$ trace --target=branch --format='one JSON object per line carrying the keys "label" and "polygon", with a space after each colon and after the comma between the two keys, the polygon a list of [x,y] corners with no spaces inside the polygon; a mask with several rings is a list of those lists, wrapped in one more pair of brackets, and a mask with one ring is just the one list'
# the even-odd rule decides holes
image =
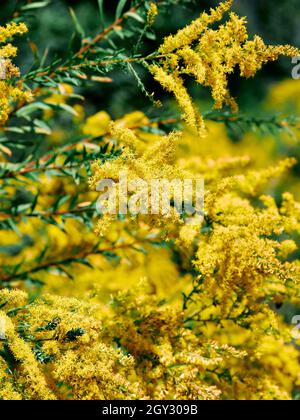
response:
{"label": "branch", "polygon": [[75,55],[75,57],[79,57],[81,56],[97,43],[106,38],[108,34],[114,30],[114,29],[122,24],[127,17],[129,13],[136,13],[139,8],[144,4],[144,2],[140,2],[139,4],[131,8],[129,11],[125,12],[125,13],[102,32],[95,37],[92,41],[80,49]]}
{"label": "branch", "polygon": [[[139,8],[145,3],[141,1],[139,4],[133,7],[110,25],[95,37],[92,41],[88,43],[79,50],[73,57],[73,59],[80,58],[84,54],[88,52],[93,46],[101,41],[106,38],[108,34],[112,32],[114,29],[122,24],[130,13],[136,13]],[[57,72],[62,72],[70,70],[76,70],[88,65],[104,65],[113,64],[113,59],[112,61],[92,62],[86,63],[82,63],[77,65],[65,66],[58,67],[56,70],[51,72],[51,69],[45,70],[29,76],[23,80],[31,80],[36,77],[40,77],[47,76],[51,78],[55,76]],[[103,78],[103,82],[109,82],[112,80],[107,78]],[[118,63],[118,60],[114,62]],[[123,62],[121,59],[119,62]]]}
{"label": "branch", "polygon": [[[7,178],[14,178],[19,175],[25,175],[32,172],[43,171],[54,169],[61,170],[73,168],[70,166],[59,166],[43,165],[48,161],[52,159],[56,154],[61,154],[70,151],[74,149],[80,145],[84,145],[88,146],[90,142],[98,139],[98,137],[94,138],[88,137],[74,143],[66,145],[54,151],[43,156],[37,161],[35,160],[27,163],[25,167],[19,171],[10,171],[3,174],[2,179]],[[133,130],[145,127],[154,127],[158,125],[162,125],[173,124],[179,123],[181,120],[177,118],[170,118],[156,121],[149,121],[149,123],[135,124],[128,127]],[[111,131],[107,130],[101,137],[101,141],[104,137],[109,135]],[[79,161],[78,166],[80,166],[83,164]],[[75,166],[77,167],[77,163]]]}
{"label": "branch", "polygon": [[15,215],[13,214],[4,212],[0,213],[0,218],[4,220],[12,219],[16,219],[20,217],[37,218],[48,217],[54,217],[65,216],[75,214],[82,214],[92,212],[96,211],[95,210],[94,208],[89,207],[87,208],[82,208],[63,211],[43,211],[28,213],[20,213]]}
{"label": "branch", "polygon": [[76,263],[76,262],[80,264],[84,259],[90,256],[97,255],[102,255],[109,252],[115,252],[123,249],[132,248],[144,241],[150,243],[153,241],[143,239],[139,239],[129,244],[124,244],[117,246],[113,246],[102,249],[97,250],[93,249],[86,252],[73,257],[70,257],[59,260],[54,261],[50,261],[46,263],[37,266],[23,272],[5,277],[1,279],[1,283],[7,283],[11,282],[15,280],[24,278],[32,274],[36,273],[40,271],[46,270],[52,267],[56,267],[70,264],[71,263]]}

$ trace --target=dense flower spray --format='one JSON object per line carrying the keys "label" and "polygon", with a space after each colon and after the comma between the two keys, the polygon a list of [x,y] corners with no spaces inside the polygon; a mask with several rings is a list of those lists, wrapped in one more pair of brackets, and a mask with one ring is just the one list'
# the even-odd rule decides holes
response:
{"label": "dense flower spray", "polygon": [[211,9],[210,13],[204,13],[196,20],[176,34],[169,36],[159,48],[159,52],[163,57],[158,65],[153,65],[149,68],[157,81],[168,91],[174,94],[180,107],[183,111],[183,116],[187,124],[191,127],[196,128],[201,135],[205,135],[205,126],[203,118],[193,104],[184,83],[184,75],[190,75],[200,84],[210,88],[215,102],[215,106],[218,110],[224,105],[229,105],[233,111],[237,111],[238,107],[235,100],[230,94],[228,87],[228,76],[234,72],[235,68],[239,67],[241,77],[251,78],[268,62],[277,60],[280,55],[284,55],[292,57],[300,54],[299,50],[290,46],[267,46],[259,36],[255,36],[253,40],[249,40],[246,25],[246,18],[237,16],[233,11],[229,16],[229,20],[217,29],[211,29],[210,26],[223,18],[225,13],[230,10],[233,0],[229,0],[220,4],[216,9]]}
{"label": "dense flower spray", "polygon": [[[16,102],[30,99],[30,93],[22,90],[21,86],[14,85],[11,80],[15,77],[19,76],[19,69],[13,65],[11,60],[17,53],[17,48],[6,41],[17,35],[25,34],[28,30],[24,23],[16,24],[17,23],[12,23],[0,28],[0,60],[1,69],[0,88],[0,126],[4,125],[8,118],[11,109],[10,104],[11,101]],[[6,44],[3,47],[2,44]]]}

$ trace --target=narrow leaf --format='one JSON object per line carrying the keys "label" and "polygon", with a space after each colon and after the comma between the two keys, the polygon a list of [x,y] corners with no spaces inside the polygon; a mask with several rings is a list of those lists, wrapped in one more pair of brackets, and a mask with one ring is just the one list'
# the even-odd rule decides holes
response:
{"label": "narrow leaf", "polygon": [[70,7],[69,9],[70,11],[71,16],[75,26],[76,30],[83,39],[85,37],[85,33],[83,28],[80,23],[75,13],[74,9]]}
{"label": "narrow leaf", "polygon": [[116,12],[115,20],[116,18],[116,20],[120,18],[123,12],[125,6],[127,2],[127,0],[120,0],[117,7]]}

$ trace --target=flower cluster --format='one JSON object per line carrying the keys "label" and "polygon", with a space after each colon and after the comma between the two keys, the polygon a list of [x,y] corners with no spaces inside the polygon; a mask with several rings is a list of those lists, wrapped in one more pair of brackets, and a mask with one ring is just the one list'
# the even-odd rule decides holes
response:
{"label": "flower cluster", "polygon": [[236,102],[229,92],[228,83],[228,76],[234,72],[235,68],[239,67],[241,77],[251,78],[268,62],[277,60],[280,55],[284,55],[292,57],[300,54],[299,50],[290,46],[267,46],[259,36],[255,36],[253,40],[249,40],[246,25],[246,19],[231,12],[229,16],[229,20],[217,29],[209,28],[212,24],[221,20],[231,7],[233,0],[229,0],[222,3],[215,9],[211,9],[210,14],[204,13],[196,20],[176,34],[166,38],[159,51],[162,57],[157,64],[150,66],[151,71],[157,81],[168,91],[174,94],[179,105],[183,112],[183,117],[189,127],[196,128],[201,135],[205,135],[205,124],[202,116],[195,107],[184,84],[184,75],[192,76],[200,84],[211,89],[216,108],[219,109],[226,105],[230,106],[233,111],[237,111],[238,107]]}
{"label": "flower cluster", "polygon": [[[28,305],[28,296],[22,292],[9,292],[3,289],[0,293],[1,311],[1,317],[4,321],[4,331],[5,337],[2,342],[0,373],[1,382],[0,393],[0,399],[60,399],[64,398],[87,399],[104,399],[137,398],[139,394],[138,388],[127,380],[133,367],[133,362],[132,358],[123,354],[118,350],[104,344],[101,338],[102,325],[94,315],[96,308],[91,305],[85,304],[74,299],[69,299],[45,295],[41,300]],[[64,386],[58,386],[62,382]]]}
{"label": "flower cluster", "polygon": [[[98,183],[105,179],[109,179],[117,182],[119,201],[122,201],[122,191],[120,185],[120,176],[125,170],[128,181],[135,182],[139,180],[146,182],[150,185],[151,181],[164,179],[167,180],[194,178],[191,174],[179,168],[176,164],[176,150],[180,135],[177,133],[172,133],[168,136],[162,137],[145,147],[141,140],[136,136],[132,130],[118,126],[118,124],[111,123],[110,129],[112,138],[118,141],[119,146],[123,148],[123,153],[116,159],[103,165],[97,161],[93,165],[93,176],[90,180],[90,188],[96,191]],[[154,227],[155,223],[160,226],[168,219],[179,222],[180,224],[180,215],[172,207],[168,214],[164,215],[163,219],[154,217],[151,213],[146,219]],[[113,219],[112,212],[109,212],[99,221],[97,231],[103,235],[108,224]],[[107,209],[112,208],[115,204],[111,196],[108,198]],[[168,199],[174,196],[174,190],[170,190]],[[149,191],[147,191],[147,202],[150,203]],[[142,184],[136,186],[142,189]],[[119,208],[120,211],[120,203],[117,203]],[[143,214],[140,210],[138,215]]]}
{"label": "flower cluster", "polygon": [[[19,69],[12,64],[11,58],[15,57],[18,49],[10,43],[7,43],[7,40],[18,34],[25,34],[28,30],[24,23],[16,24],[17,23],[12,23],[0,28],[0,73],[1,74],[0,83],[0,126],[3,126],[7,120],[11,109],[10,102],[27,101],[30,97],[30,93],[23,91],[21,86],[12,84],[11,79],[19,76]],[[2,47],[1,44],[6,44]]]}

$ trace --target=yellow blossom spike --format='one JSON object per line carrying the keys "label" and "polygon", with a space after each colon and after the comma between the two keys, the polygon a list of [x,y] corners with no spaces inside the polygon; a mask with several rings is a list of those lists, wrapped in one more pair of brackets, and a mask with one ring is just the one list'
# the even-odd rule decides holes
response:
{"label": "yellow blossom spike", "polygon": [[200,113],[197,111],[187,90],[184,86],[182,79],[174,74],[169,74],[162,68],[156,65],[150,66],[150,70],[154,77],[168,92],[173,93],[183,113],[183,118],[187,125],[191,128],[196,129],[201,136],[205,136],[205,127],[204,120]]}
{"label": "yellow blossom spike", "polygon": [[[5,124],[11,111],[11,101],[17,102],[22,101],[26,101],[30,99],[30,93],[22,91],[22,86],[15,86],[8,82],[11,78],[19,76],[19,69],[12,64],[11,58],[16,56],[17,49],[9,43],[3,46],[0,46],[0,75],[2,75],[0,82],[0,127]],[[24,23],[18,24],[14,22],[5,26],[0,28],[0,44],[4,43],[15,35],[20,35],[26,33],[28,30]]]}
{"label": "yellow blossom spike", "polygon": [[24,34],[28,32],[28,29],[25,23],[20,23],[18,24],[14,22],[7,24],[6,27],[0,27],[0,43],[4,43],[6,40],[11,38],[16,35],[20,35]]}
{"label": "yellow blossom spike", "polygon": [[249,40],[246,25],[246,18],[238,16],[234,13],[230,13],[227,21],[216,29],[212,29],[209,25],[222,19],[224,13],[230,9],[233,1],[227,1],[222,3],[215,9],[211,9],[210,14],[204,13],[196,20],[176,34],[167,37],[159,49],[160,55],[157,59],[158,63],[149,67],[150,71],[154,77],[168,92],[173,93],[183,114],[183,118],[187,125],[197,130],[200,135],[205,135],[205,127],[203,117],[197,110],[185,86],[183,75],[190,75],[200,84],[211,89],[211,93],[216,109],[220,109],[225,105],[230,106],[233,112],[238,112],[237,102],[230,94],[228,83],[229,76],[239,67],[241,76],[249,78],[253,76],[268,62],[277,60],[282,55],[291,57],[300,55],[300,50],[289,46],[267,46],[260,37],[255,36],[253,40]]}
{"label": "yellow blossom spike", "polygon": [[149,26],[153,26],[155,19],[158,14],[158,8],[156,3],[152,2],[151,2],[147,15],[147,25]]}
{"label": "yellow blossom spike", "polygon": [[216,9],[211,9],[209,14],[203,13],[200,17],[185,28],[180,30],[176,35],[172,35],[166,38],[161,46],[159,50],[161,54],[168,54],[176,50],[189,45],[198,39],[201,34],[209,25],[222,19],[225,12],[229,10],[232,5],[233,0],[227,0],[219,5]]}

